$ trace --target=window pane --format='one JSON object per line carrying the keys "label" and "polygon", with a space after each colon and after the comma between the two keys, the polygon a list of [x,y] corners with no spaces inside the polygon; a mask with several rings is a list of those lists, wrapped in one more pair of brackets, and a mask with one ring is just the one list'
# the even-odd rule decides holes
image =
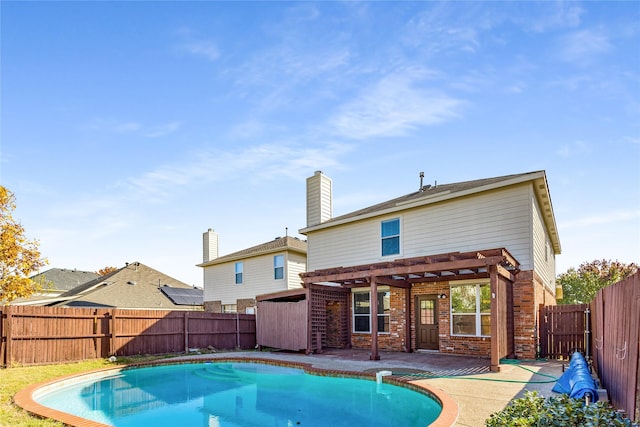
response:
{"label": "window pane", "polygon": [[282,267],[276,267],[274,271],[274,279],[276,280],[283,279],[284,277],[284,268]]}
{"label": "window pane", "polygon": [[354,293],[354,314],[370,314],[370,310],[369,293],[361,292],[359,293]]}
{"label": "window pane", "polygon": [[398,236],[400,233],[400,224],[399,219],[392,219],[394,220],[383,221],[381,224],[381,237]]}
{"label": "window pane", "polygon": [[491,316],[489,315],[481,315],[481,335],[490,336],[491,334]]}
{"label": "window pane", "polygon": [[377,305],[377,313],[380,314],[389,314],[390,312],[390,292],[388,291],[380,291],[382,292],[378,292]]}
{"label": "window pane", "polygon": [[435,305],[433,300],[420,300],[420,323],[423,325],[431,325],[435,323],[435,309],[434,305]]}
{"label": "window pane", "polygon": [[240,285],[243,281],[243,262],[238,262],[236,263],[235,264],[235,283]]}
{"label": "window pane", "polygon": [[400,253],[399,246],[400,241],[399,237],[389,237],[391,238],[386,238],[382,240],[382,256],[398,254]]}
{"label": "window pane", "polygon": [[389,326],[390,317],[386,315],[379,315],[378,318],[378,332],[388,332],[390,331]]}
{"label": "window pane", "polygon": [[480,313],[490,313],[491,307],[491,294],[489,285],[480,285]]}
{"label": "window pane", "polygon": [[453,321],[453,334],[472,335],[476,335],[476,315],[455,315],[455,313],[452,317]]}
{"label": "window pane", "polygon": [[274,268],[283,267],[284,267],[284,255],[276,255],[278,256],[274,256]]}
{"label": "window pane", "polygon": [[355,316],[354,319],[354,331],[357,332],[369,332],[369,316]]}
{"label": "window pane", "polygon": [[457,313],[476,313],[476,285],[466,285],[462,286],[456,286],[451,288],[451,302],[452,312]]}

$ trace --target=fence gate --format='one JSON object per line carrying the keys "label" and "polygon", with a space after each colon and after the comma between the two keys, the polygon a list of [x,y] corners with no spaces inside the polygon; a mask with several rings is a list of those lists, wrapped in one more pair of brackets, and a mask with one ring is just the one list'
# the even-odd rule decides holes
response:
{"label": "fence gate", "polygon": [[589,351],[586,346],[589,341],[590,321],[587,310],[589,306],[588,304],[576,304],[572,305],[545,306],[540,308],[539,322],[540,340],[540,357],[555,358],[559,359],[568,358],[571,352],[575,350],[579,350],[585,352]]}

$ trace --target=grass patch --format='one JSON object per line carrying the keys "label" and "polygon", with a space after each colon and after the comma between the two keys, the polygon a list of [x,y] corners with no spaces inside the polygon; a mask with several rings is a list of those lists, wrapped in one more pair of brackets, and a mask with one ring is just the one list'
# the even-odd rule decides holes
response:
{"label": "grass patch", "polygon": [[22,389],[28,386],[62,376],[89,371],[94,369],[146,362],[173,356],[176,355],[165,355],[161,356],[139,356],[118,358],[117,362],[112,363],[104,359],[99,359],[72,363],[38,366],[13,367],[0,370],[0,427],[61,427],[65,425],[56,421],[46,420],[33,416],[19,407],[13,404],[13,396]]}

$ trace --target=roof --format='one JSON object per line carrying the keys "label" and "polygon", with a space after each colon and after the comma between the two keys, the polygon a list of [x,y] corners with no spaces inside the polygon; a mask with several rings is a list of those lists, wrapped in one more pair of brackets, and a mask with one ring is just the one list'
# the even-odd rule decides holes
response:
{"label": "roof", "polygon": [[205,267],[215,265],[242,259],[264,255],[272,253],[288,251],[297,252],[306,255],[307,251],[307,242],[294,237],[287,236],[285,237],[278,237],[271,241],[245,249],[199,264],[196,266]]}
{"label": "roof", "polygon": [[56,301],[63,300],[54,305],[58,306],[81,307],[111,307],[137,309],[165,309],[169,310],[184,309],[199,309],[202,305],[202,298],[197,302],[194,298],[187,302],[195,302],[195,304],[185,304],[185,300],[181,299],[177,302],[168,296],[162,289],[167,286],[173,289],[194,290],[192,286],[171,277],[139,262],[127,263],[124,267],[86,283],[62,294]]}
{"label": "roof", "polygon": [[37,283],[41,283],[43,290],[55,290],[66,291],[99,277],[97,273],[88,271],[84,271],[74,269],[54,268],[35,275],[30,278]]}
{"label": "roof", "polygon": [[555,253],[559,254],[561,250],[558,233],[552,206],[545,171],[536,171],[526,173],[509,175],[447,184],[427,185],[418,191],[327,220],[319,224],[301,229],[299,233],[303,234],[378,216],[468,196],[524,183],[532,183]]}

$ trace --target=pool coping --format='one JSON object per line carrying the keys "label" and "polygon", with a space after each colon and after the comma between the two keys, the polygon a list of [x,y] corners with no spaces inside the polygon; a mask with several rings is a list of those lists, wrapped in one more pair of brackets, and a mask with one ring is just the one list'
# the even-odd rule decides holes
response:
{"label": "pool coping", "polygon": [[[67,375],[31,385],[19,391],[13,398],[13,403],[35,416],[52,419],[73,427],[112,427],[111,425],[98,422],[53,409],[40,404],[34,400],[34,395],[40,390],[58,383],[94,375],[99,376],[134,368],[180,364],[189,364],[213,362],[217,363],[232,362],[258,363],[286,367],[299,368],[310,374],[322,376],[338,376],[363,379],[376,380],[376,373],[315,368],[311,364],[270,359],[247,357],[226,357],[222,358],[204,358],[196,360],[162,360],[95,369],[86,372]],[[440,403],[442,410],[437,419],[428,426],[432,427],[451,427],[456,423],[459,411],[457,402],[450,396],[442,390],[424,383],[419,380],[407,380],[386,376],[381,378],[383,382],[403,387],[426,394]]]}

